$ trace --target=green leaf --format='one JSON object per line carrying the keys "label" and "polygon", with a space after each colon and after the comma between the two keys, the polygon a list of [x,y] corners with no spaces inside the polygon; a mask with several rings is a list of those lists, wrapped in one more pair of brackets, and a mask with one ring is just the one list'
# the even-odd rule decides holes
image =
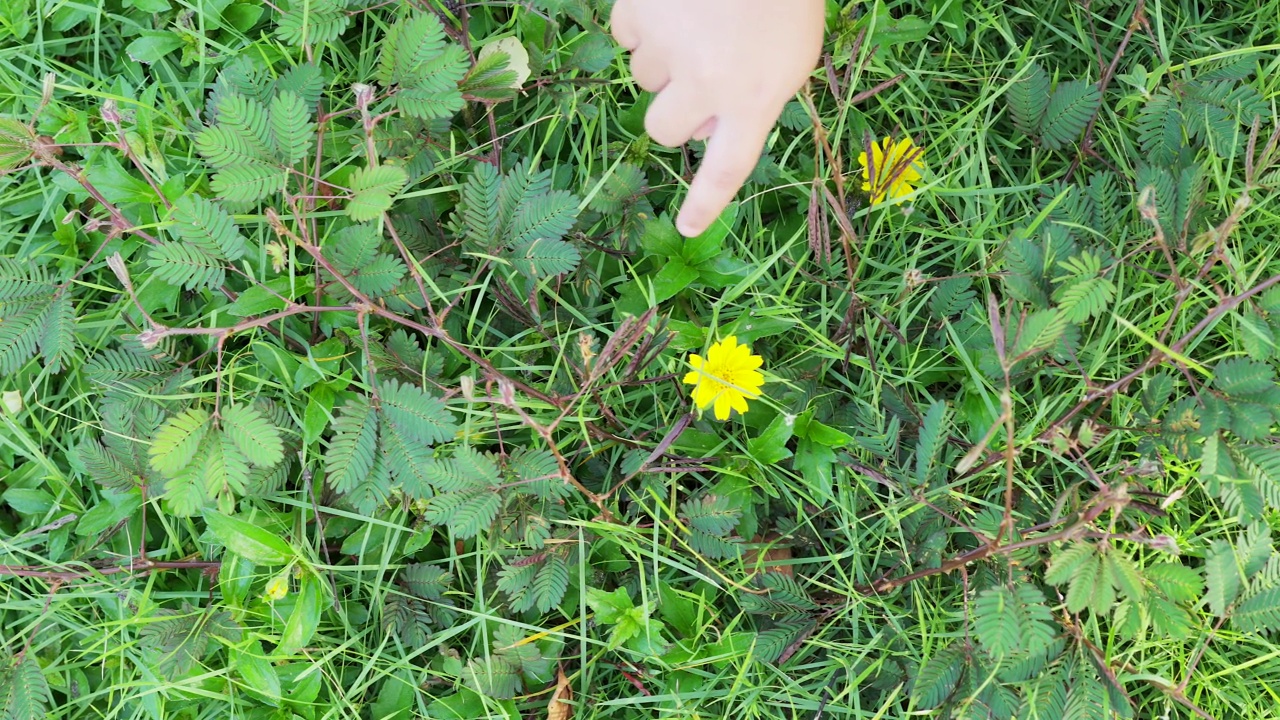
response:
{"label": "green leaf", "polygon": [[1223,540],[1216,540],[1211,545],[1205,559],[1205,574],[1207,589],[1206,598],[1213,613],[1219,617],[1225,617],[1228,609],[1238,596],[1243,583],[1235,552],[1230,543]]}
{"label": "green leaf", "polygon": [[406,115],[424,120],[434,120],[452,117],[466,105],[462,93],[455,89],[444,91],[426,87],[413,87],[399,91],[395,97],[398,108]]}
{"label": "green leaf", "polygon": [[250,405],[232,405],[222,411],[222,429],[251,463],[259,467],[272,467],[283,460],[283,444],[278,430],[260,410]]}
{"label": "green leaf", "polygon": [[256,97],[234,93],[230,93],[219,98],[216,107],[216,119],[218,128],[235,134],[251,147],[259,159],[266,160],[273,144],[269,124],[267,108]]}
{"label": "green leaf", "polygon": [[792,452],[787,448],[787,444],[793,436],[794,432],[795,418],[784,413],[779,413],[761,433],[749,441],[747,446],[748,454],[757,462],[763,465],[773,465],[792,456]]}
{"label": "green leaf", "polygon": [[400,383],[394,380],[388,380],[379,384],[380,407],[387,423],[399,430],[409,441],[428,446],[453,439],[459,428],[453,415],[443,401],[414,385]]}
{"label": "green leaf", "polygon": [[579,202],[577,197],[566,191],[551,191],[544,194],[522,200],[515,210],[511,222],[511,244],[517,247],[538,239],[559,240],[572,228],[577,218]]}
{"label": "green leaf", "polygon": [[1148,161],[1156,165],[1165,166],[1172,165],[1185,145],[1183,119],[1179,111],[1180,106],[1170,90],[1166,88],[1159,88],[1143,107],[1137,119],[1138,140]]}
{"label": "green leaf", "polygon": [[625,588],[617,588],[610,592],[588,586],[585,602],[595,615],[596,622],[608,625],[616,624],[621,621],[624,615],[635,607],[631,598]]}
{"label": "green leaf", "polygon": [[730,204],[707,229],[697,236],[683,241],[680,254],[687,265],[698,266],[720,255],[723,250],[724,242],[737,220],[739,206],[736,202]]}
{"label": "green leaf", "polygon": [[931,404],[922,421],[916,446],[916,483],[923,485],[927,483],[938,454],[945,443],[950,427],[950,412],[945,402],[936,401]]}
{"label": "green leaf", "polygon": [[211,417],[207,411],[197,408],[193,408],[171,417],[161,425],[149,449],[150,465],[153,469],[167,477],[174,477],[189,464],[195,456],[205,435],[209,428]]}
{"label": "green leaf", "polygon": [[251,640],[243,649],[234,647],[229,649],[229,660],[248,688],[262,695],[273,705],[278,706],[282,691],[280,679],[275,667],[266,656],[259,641]]}
{"label": "green leaf", "polygon": [[699,275],[699,271],[689,266],[679,259],[673,259],[669,262],[665,263],[656,275],[652,276],[651,280],[654,294],[653,302],[660,304],[671,298],[689,286]]}
{"label": "green leaf", "polygon": [[1014,350],[1014,358],[1045,351],[1054,346],[1063,335],[1070,321],[1066,314],[1056,309],[1035,311],[1026,317],[1019,332]]}
{"label": "green leaf", "polygon": [[681,257],[684,240],[679,233],[670,217],[664,214],[646,221],[640,240],[641,245],[650,255],[657,255],[668,258]]}
{"label": "green leaf", "polygon": [[297,46],[322,44],[336,40],[349,25],[351,17],[345,12],[346,0],[291,0],[279,20],[276,33],[284,43]]}
{"label": "green leaf", "polygon": [[36,325],[43,329],[38,339],[38,343],[47,371],[54,373],[59,372],[74,357],[76,317],[71,294],[66,291],[57,295]]}
{"label": "green leaf", "polygon": [[52,702],[52,696],[42,669],[34,653],[27,652],[7,676],[0,674],[0,680],[7,680],[7,689],[0,685],[0,690],[8,691],[0,696],[1,701],[7,694],[7,702],[0,709],[5,711],[5,720],[45,720],[49,715],[49,707]]}
{"label": "green leaf", "polygon": [[286,178],[284,171],[276,167],[260,163],[236,164],[226,167],[212,178],[210,186],[214,193],[228,201],[239,203],[252,203],[279,192],[283,189]]}
{"label": "green leaf", "polygon": [[726,496],[706,495],[700,498],[686,501],[680,505],[681,512],[695,530],[721,537],[729,535],[737,525],[742,515],[742,508],[734,506],[732,499]]}
{"label": "green leaf", "polygon": [[1011,84],[1007,94],[1009,109],[1015,124],[1023,133],[1034,136],[1039,134],[1041,124],[1050,101],[1050,79],[1048,73],[1037,63],[1031,62],[1019,79]]}
{"label": "green leaf", "polygon": [[125,51],[134,61],[146,64],[154,63],[173,51],[183,47],[185,43],[182,37],[175,33],[167,31],[142,30],[141,35],[126,45]]}
{"label": "green leaf", "polygon": [[299,592],[292,611],[286,622],[279,643],[272,654],[277,657],[293,655],[307,645],[318,629],[320,617],[324,604],[324,582],[312,572],[305,572],[301,578]]}
{"label": "green leaf", "polygon": [[601,72],[610,65],[617,52],[616,45],[602,32],[583,32],[575,38],[572,54],[569,59],[569,64],[588,74]]}
{"label": "green leaf", "polygon": [[400,579],[407,587],[411,593],[420,598],[433,601],[441,599],[452,583],[453,579],[452,574],[440,567],[432,564],[421,563],[407,566],[401,573]]}
{"label": "green leaf", "polygon": [[209,530],[223,546],[235,554],[259,565],[276,565],[283,564],[295,558],[297,554],[291,546],[281,538],[267,530],[240,519],[215,512],[207,512],[204,516]]}
{"label": "green leaf", "polygon": [[581,260],[581,255],[575,246],[562,240],[536,238],[512,247],[508,254],[509,261],[521,273],[529,278],[549,277],[566,274],[576,269]]}
{"label": "green leaf", "polygon": [[284,91],[276,95],[270,103],[270,127],[273,144],[286,164],[295,165],[303,161],[309,154],[314,136],[315,126],[310,120],[310,109],[296,93]]}
{"label": "green leaf", "polygon": [[1040,130],[1041,144],[1048,149],[1060,149],[1078,138],[1101,105],[1102,95],[1098,85],[1080,80],[1061,81],[1054,91],[1048,104]]}
{"label": "green leaf", "polygon": [[334,435],[324,456],[327,483],[337,492],[345,493],[355,488],[372,470],[375,456],[378,424],[378,417],[366,397],[356,396],[346,405],[334,423]]}
{"label": "green leaf", "polygon": [[177,239],[197,246],[210,255],[229,261],[239,260],[246,252],[246,241],[230,215],[222,206],[198,195],[185,195],[174,204],[170,229]]}
{"label": "green leaf", "polygon": [[36,136],[26,124],[15,119],[0,117],[0,170],[7,170],[14,169],[26,164],[34,156],[36,141]]}
{"label": "green leaf", "polygon": [[911,684],[911,696],[916,702],[917,707],[924,709],[931,709],[939,707],[954,693],[964,672],[965,664],[964,650],[961,643],[953,643],[936,653],[924,663]]}
{"label": "green leaf", "polygon": [[424,516],[425,521],[439,525],[447,525],[456,537],[463,539],[474,537],[491,526],[502,506],[502,496],[492,489],[478,489],[441,494],[433,498]]}
{"label": "green leaf", "polygon": [[151,246],[148,251],[147,262],[153,269],[155,277],[165,282],[191,290],[202,288],[217,288],[225,282],[225,265],[219,257],[198,245],[179,242],[170,242]]}
{"label": "green leaf", "polygon": [[1033,585],[1020,583],[1014,588],[1002,585],[985,590],[979,594],[973,605],[975,631],[984,647],[995,656],[1026,653],[1034,654],[1044,651],[1054,639],[1054,626],[1052,613],[1046,604],[1043,594]]}
{"label": "green leaf", "polygon": [[353,195],[346,205],[346,214],[355,222],[365,222],[376,218],[391,208],[394,197],[410,179],[403,168],[391,165],[380,165],[358,169],[352,174],[349,181]]}
{"label": "green leaf", "polygon": [[390,26],[380,47],[379,63],[376,78],[379,83],[385,86],[414,83],[421,79],[425,66],[444,51],[446,44],[444,27],[436,16],[430,13],[415,13],[414,17],[399,20]]}
{"label": "green leaf", "polygon": [[1245,350],[1251,359],[1261,362],[1267,361],[1275,354],[1276,346],[1276,339],[1271,327],[1265,318],[1255,309],[1250,308],[1239,316],[1240,328],[1238,335]]}
{"label": "green leaf", "polygon": [[537,608],[540,612],[545,613],[558,606],[565,594],[570,578],[569,567],[563,558],[558,555],[552,555],[542,564],[533,580],[531,590]]}
{"label": "green leaf", "polygon": [[1276,387],[1274,370],[1268,365],[1243,358],[1230,358],[1219,363],[1214,369],[1214,386],[1223,393],[1229,396],[1246,399],[1252,396],[1269,392]]}

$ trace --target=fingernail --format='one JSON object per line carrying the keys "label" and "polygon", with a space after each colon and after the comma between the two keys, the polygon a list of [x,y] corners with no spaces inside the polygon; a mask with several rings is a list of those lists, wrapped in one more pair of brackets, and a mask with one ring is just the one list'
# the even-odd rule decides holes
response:
{"label": "fingernail", "polygon": [[685,237],[694,237],[700,234],[702,230],[697,223],[690,220],[682,213],[677,219],[676,226],[678,231]]}

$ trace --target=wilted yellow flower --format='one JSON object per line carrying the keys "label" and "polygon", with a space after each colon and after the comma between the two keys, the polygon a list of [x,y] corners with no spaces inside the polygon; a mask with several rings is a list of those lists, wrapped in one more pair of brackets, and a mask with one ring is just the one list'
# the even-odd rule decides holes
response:
{"label": "wilted yellow flower", "polygon": [[684,377],[683,382],[694,386],[692,397],[694,404],[703,411],[714,404],[714,416],[719,420],[728,420],[732,409],[744,414],[748,409],[747,400],[759,399],[764,377],[758,370],[763,362],[762,357],[752,354],[749,346],[737,344],[736,336],[730,336],[711,346],[705,359],[698,355],[690,355],[689,363],[693,370]]}
{"label": "wilted yellow flower", "polygon": [[915,184],[921,180],[924,167],[922,162],[923,150],[915,145],[911,138],[905,137],[895,143],[889,136],[881,141],[870,145],[872,156],[869,163],[866,151],[859,154],[858,161],[862,169],[862,190],[868,192],[873,205],[888,201],[895,203],[915,190]]}
{"label": "wilted yellow flower", "polygon": [[268,581],[264,593],[267,599],[271,601],[277,601],[283,598],[288,594],[289,588],[289,583],[287,571],[279,574]]}

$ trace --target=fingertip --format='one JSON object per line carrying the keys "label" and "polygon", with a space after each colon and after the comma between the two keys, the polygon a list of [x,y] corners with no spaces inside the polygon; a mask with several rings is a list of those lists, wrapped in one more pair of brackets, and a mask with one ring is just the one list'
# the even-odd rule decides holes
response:
{"label": "fingertip", "polygon": [[732,201],[757,164],[768,128],[721,119],[709,141],[704,159],[695,176],[677,221],[677,229],[685,236],[696,236],[706,229]]}
{"label": "fingertip", "polygon": [[709,224],[698,212],[687,207],[683,207],[677,218],[676,227],[679,233],[686,238],[692,238],[702,234],[707,228]]}
{"label": "fingertip", "polygon": [[639,37],[633,21],[633,11],[630,0],[617,0],[612,10],[610,18],[610,31],[616,42],[622,47],[629,51],[634,51],[639,44]]}

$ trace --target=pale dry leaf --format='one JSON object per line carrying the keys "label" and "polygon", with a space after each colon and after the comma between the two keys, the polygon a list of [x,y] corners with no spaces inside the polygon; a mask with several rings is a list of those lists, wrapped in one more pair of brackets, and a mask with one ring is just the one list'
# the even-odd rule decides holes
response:
{"label": "pale dry leaf", "polygon": [[515,72],[516,77],[511,87],[518,90],[522,87],[531,74],[529,54],[518,38],[514,37],[507,37],[486,44],[481,50],[477,59],[481,60],[495,53],[503,53],[509,58],[507,68]]}
{"label": "pale dry leaf", "polygon": [[572,690],[569,679],[564,673],[563,668],[559,668],[556,685],[548,705],[547,720],[571,720],[573,708],[569,702],[572,698]]}

